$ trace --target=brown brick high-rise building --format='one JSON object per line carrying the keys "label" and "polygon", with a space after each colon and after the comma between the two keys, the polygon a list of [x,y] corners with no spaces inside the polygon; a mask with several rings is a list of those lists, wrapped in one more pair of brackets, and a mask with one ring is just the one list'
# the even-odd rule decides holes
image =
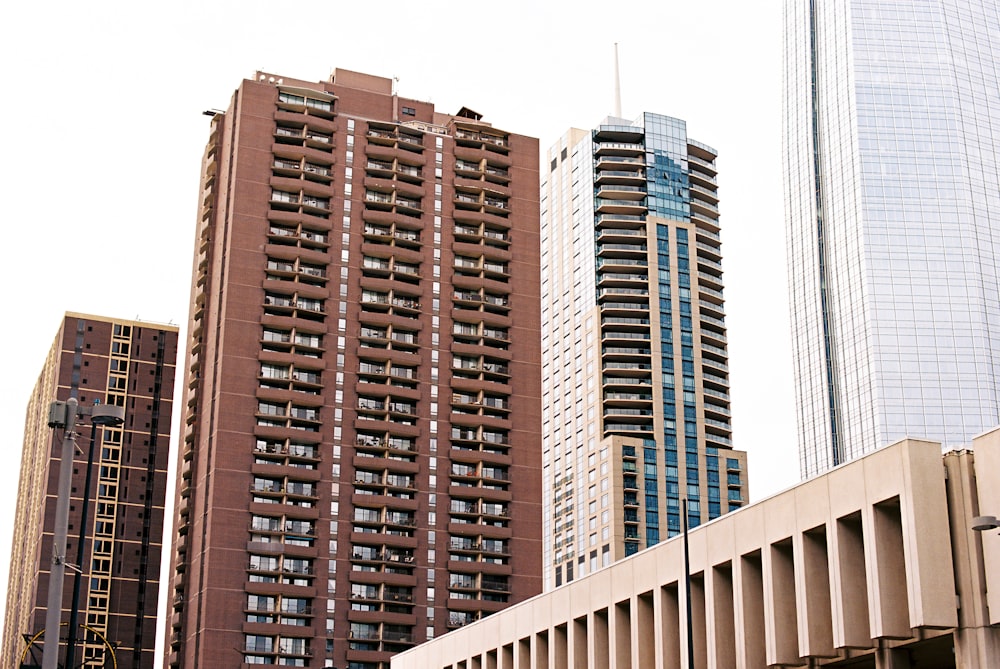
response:
{"label": "brown brick high-rise building", "polygon": [[230,667],[251,664],[368,669],[387,667],[391,655],[541,591],[541,490],[538,140],[496,129],[465,107],[454,116],[437,113],[429,103],[397,97],[391,80],[338,69],[328,82],[313,83],[260,73],[240,85],[227,112],[214,114],[204,161],[193,279],[184,427],[179,462],[173,585],[165,663],[172,667]]}
{"label": "brown brick high-rise building", "polygon": [[[118,668],[152,669],[153,661],[172,405],[178,337],[176,326],[72,313],[66,313],[27,407],[3,636],[2,667],[36,663],[41,659],[41,643],[51,635],[38,636],[29,648],[25,640],[41,633],[45,626],[62,434],[47,427],[49,403],[75,397],[82,408],[97,402],[125,407],[125,423],[120,427],[106,427],[96,433],[86,524],[81,522],[91,431],[87,417],[78,422],[78,452],[73,469],[66,562],[77,564],[81,525],[85,535],[79,603],[77,643],[74,666],[112,666],[105,641],[115,648]],[[74,587],[73,569],[65,572],[62,623],[68,623]]]}

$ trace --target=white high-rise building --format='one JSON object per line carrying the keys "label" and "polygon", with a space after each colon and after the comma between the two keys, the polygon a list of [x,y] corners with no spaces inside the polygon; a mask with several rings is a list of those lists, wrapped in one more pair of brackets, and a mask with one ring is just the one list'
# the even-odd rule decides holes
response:
{"label": "white high-rise building", "polygon": [[685,121],[647,112],[633,121],[610,117],[593,130],[572,129],[549,151],[541,171],[542,288],[544,588],[561,585],[681,532],[684,499],[688,502],[687,521],[692,527],[743,505],[747,498],[745,453],[732,449],[727,351],[715,150],[688,137]]}
{"label": "white high-rise building", "polygon": [[784,172],[795,373],[802,474],[811,475],[905,436],[921,436],[955,447],[1000,422],[1000,156],[1000,16],[997,0],[785,0]]}

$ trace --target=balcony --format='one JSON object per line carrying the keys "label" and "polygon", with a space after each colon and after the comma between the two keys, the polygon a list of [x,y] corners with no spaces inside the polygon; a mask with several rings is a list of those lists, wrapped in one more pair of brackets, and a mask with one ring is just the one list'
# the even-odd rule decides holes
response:
{"label": "balcony", "polygon": [[633,157],[645,155],[645,146],[640,142],[595,141],[594,146],[594,152],[596,156],[626,156]]}
{"label": "balcony", "polygon": [[454,133],[454,137],[458,145],[466,147],[479,148],[506,154],[509,150],[509,146],[507,137],[503,135],[498,135],[486,132],[481,132],[470,129],[462,128],[457,128]]}
{"label": "balcony", "polygon": [[702,171],[714,177],[718,173],[713,161],[711,162],[695,155],[689,154],[688,157],[689,166],[692,165],[697,166]]}
{"label": "balcony", "polygon": [[[704,384],[713,384],[718,388],[725,390],[728,390],[729,386],[729,382],[727,378],[704,371],[702,375]],[[706,385],[706,388],[711,387],[710,385]]]}
{"label": "balcony", "polygon": [[604,416],[606,421],[616,419],[621,420],[629,418],[646,417],[650,417],[654,415],[652,409],[632,408],[626,408],[608,405],[604,409]]}
{"label": "balcony", "polygon": [[699,287],[703,284],[713,289],[720,290],[724,287],[721,275],[715,274],[711,272],[699,271],[697,273],[699,283]]}
{"label": "balcony", "polygon": [[728,407],[716,404],[706,399],[704,406],[705,414],[707,419],[711,416],[720,416],[719,420],[731,418],[731,412]]}
{"label": "balcony", "polygon": [[[644,404],[652,401],[653,397],[651,393],[640,393],[622,392],[606,391],[603,396],[605,400],[609,402],[642,403]],[[648,383],[644,385],[652,385]]]}
{"label": "balcony", "polygon": [[607,169],[603,170],[598,170],[595,175],[595,184],[599,186],[603,186],[615,184],[640,186],[645,183],[645,175],[643,170],[624,170]]}
{"label": "balcony", "polygon": [[705,417],[704,420],[707,432],[724,437],[730,436],[732,429],[730,421],[726,420],[713,419]]}
{"label": "balcony", "polygon": [[713,317],[717,319],[722,319],[725,315],[725,311],[722,305],[707,301],[699,300],[699,312],[701,314]]}
{"label": "balcony", "polygon": [[595,198],[595,210],[597,214],[614,214],[637,215],[643,215],[648,211],[643,197],[639,199],[619,199]]}
{"label": "balcony", "polygon": [[607,227],[599,229],[597,239],[600,244],[604,244],[611,241],[617,241],[623,239],[635,238],[646,239],[646,233],[645,226],[637,228],[613,228]]}
{"label": "balcony", "polygon": [[637,227],[641,224],[644,224],[647,216],[638,214],[619,214],[607,213],[596,216],[595,222],[598,227]]}
{"label": "balcony", "polygon": [[724,300],[724,295],[722,291],[711,288],[707,286],[698,285],[698,292],[702,302],[710,301],[714,304],[722,304]]}
{"label": "balcony", "polygon": [[376,127],[374,125],[368,128],[367,137],[369,144],[402,149],[409,151],[422,152],[423,148],[422,143],[422,136],[407,134],[397,127],[390,128]]}
{"label": "balcony", "polygon": [[699,208],[692,206],[691,211],[691,219],[696,225],[698,229],[705,229],[712,233],[718,234],[720,230],[720,225],[718,219],[718,210],[715,211],[714,216],[711,212],[705,213],[705,208]]}
{"label": "balcony", "polygon": [[699,251],[698,255],[700,256],[704,255],[716,261],[720,260],[722,255],[721,253],[720,244],[716,243],[709,243],[698,240],[696,242],[696,246]]}
{"label": "balcony", "polygon": [[691,183],[690,186],[691,192],[699,195],[701,199],[705,201],[710,205],[717,206],[719,200],[717,192],[713,189],[704,187],[695,183]]}
{"label": "balcony", "polygon": [[654,428],[652,421],[630,422],[612,422],[606,419],[604,425],[604,431],[605,435],[613,434],[617,433],[620,434],[624,433],[629,434],[639,433],[644,434],[653,432]]}
{"label": "balcony", "polygon": [[609,201],[620,200],[634,201],[643,200],[646,196],[646,190],[645,186],[630,185],[613,183],[598,184],[596,196],[600,199]]}
{"label": "balcony", "polygon": [[638,173],[645,168],[645,159],[644,155],[627,156],[604,154],[595,157],[596,163],[596,168],[600,173],[606,170],[617,171],[625,171],[634,170]]}
{"label": "balcony", "polygon": [[721,243],[721,237],[718,231],[713,231],[703,227],[699,227],[695,230],[697,239],[701,240],[703,239],[707,239],[718,244]]}
{"label": "balcony", "polygon": [[706,432],[705,438],[708,446],[714,446],[718,448],[732,448],[733,444],[731,438],[725,436],[721,436]]}
{"label": "balcony", "polygon": [[[706,257],[699,253],[696,259],[699,271],[706,271],[721,274],[723,270],[720,262],[716,259]],[[715,254],[717,255],[721,257],[721,254]]]}
{"label": "balcony", "polygon": [[601,258],[607,258],[608,262],[612,262],[611,258],[644,258],[647,254],[647,244],[612,242],[602,242],[598,244],[596,251]]}
{"label": "balcony", "polygon": [[629,340],[646,342],[650,341],[650,336],[648,332],[636,332],[614,331],[607,331],[607,330],[602,333],[601,340],[604,342]]}
{"label": "balcony", "polygon": [[726,326],[724,320],[703,313],[699,315],[699,319],[703,325],[706,325],[711,328],[716,328],[725,333]]}
{"label": "balcony", "polygon": [[602,380],[603,386],[652,386],[651,380],[647,377],[639,377],[635,378],[629,377],[615,377],[605,375]]}
{"label": "balcony", "polygon": [[510,182],[510,177],[509,168],[487,164],[484,171],[487,180],[497,183],[506,184]]}
{"label": "balcony", "polygon": [[511,592],[511,587],[508,581],[504,580],[488,579],[490,578],[482,578],[481,587],[482,590],[489,590],[499,592]]}
{"label": "balcony", "polygon": [[[602,279],[604,273],[613,270],[617,270],[628,267],[643,268],[648,267],[648,261],[644,259],[612,258],[602,258],[598,257],[596,265],[599,270],[604,270],[602,273]],[[639,275],[628,278],[647,280],[647,275]]]}

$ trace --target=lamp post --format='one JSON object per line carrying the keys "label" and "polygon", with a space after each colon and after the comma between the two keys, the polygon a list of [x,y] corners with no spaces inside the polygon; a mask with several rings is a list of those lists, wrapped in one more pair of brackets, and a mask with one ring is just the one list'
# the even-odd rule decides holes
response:
{"label": "lamp post", "polygon": [[[57,669],[62,600],[66,563],[66,546],[73,464],[76,446],[76,425],[78,417],[92,417],[92,434],[91,449],[87,475],[88,484],[84,494],[84,506],[89,495],[89,463],[93,456],[93,447],[96,425],[121,425],[124,421],[124,408],[111,405],[97,405],[93,407],[80,407],[75,397],[63,402],[57,401],[50,404],[48,418],[48,427],[64,429],[60,460],[60,465],[53,535],[53,550],[48,592],[45,628],[47,638],[43,648],[42,669]],[[72,669],[72,659],[68,652],[64,668]],[[71,628],[69,634],[70,642],[75,645],[75,631]],[[74,620],[78,602],[75,598],[72,616]],[[81,529],[81,545],[85,531]]]}
{"label": "lamp post", "polygon": [[691,592],[691,578],[689,544],[689,538],[688,501],[686,497],[682,499],[683,537],[683,544],[685,575],[686,630],[688,669],[694,669],[694,649]]}

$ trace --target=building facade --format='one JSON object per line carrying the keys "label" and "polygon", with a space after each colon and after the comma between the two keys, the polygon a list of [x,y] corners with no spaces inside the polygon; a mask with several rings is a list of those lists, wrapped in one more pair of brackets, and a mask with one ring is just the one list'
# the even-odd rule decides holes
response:
{"label": "building facade", "polygon": [[921,0],[905,3],[880,0],[786,0],[785,9],[784,171],[795,384],[802,474],[811,475],[909,434],[957,446],[1000,422],[1000,109],[996,93],[1000,86],[1000,14],[996,0]]}
{"label": "building facade", "polygon": [[732,442],[715,150],[688,137],[684,121],[647,112],[634,121],[610,117],[594,130],[571,129],[548,153],[541,198],[542,250],[544,557],[545,589],[561,585],[681,532],[682,499],[686,498],[692,527],[741,506],[747,500],[746,454],[732,449]]}
{"label": "building facade", "polygon": [[973,450],[951,451],[942,457],[940,443],[903,440],[689,532],[690,570],[686,572],[682,539],[669,541],[394,658],[392,669],[667,669],[677,667],[758,669],[793,666],[868,669],[907,667],[974,669],[1000,666],[1000,532],[995,528],[981,534],[973,530],[977,514],[996,514],[1000,506],[1000,428],[974,439]]}
{"label": "building facade", "polygon": [[240,85],[227,112],[213,115],[203,166],[186,371],[185,426],[179,459],[171,618],[166,649],[168,667],[225,667],[255,664],[362,669],[387,668],[390,655],[541,591],[538,140],[494,128],[469,108],[447,116],[428,103],[396,96],[392,80],[338,69],[328,82],[309,82],[261,73]]}
{"label": "building facade", "polygon": [[[98,403],[125,407],[125,423],[119,427],[106,427],[91,433],[86,417],[78,423],[78,456],[73,471],[66,559],[81,569],[76,659],[91,666],[111,666],[108,643],[113,646],[118,668],[151,669],[153,664],[173,394],[179,329],[173,326],[67,312],[46,360],[27,407],[9,575],[2,653],[7,666],[40,663],[46,615],[49,573],[51,566],[62,433],[47,427],[49,403],[75,397],[82,407]],[[74,589],[73,571],[68,569],[63,591],[63,622],[68,624]],[[90,434],[100,439],[94,446],[85,526],[82,522]],[[84,551],[79,553],[81,533]]]}

